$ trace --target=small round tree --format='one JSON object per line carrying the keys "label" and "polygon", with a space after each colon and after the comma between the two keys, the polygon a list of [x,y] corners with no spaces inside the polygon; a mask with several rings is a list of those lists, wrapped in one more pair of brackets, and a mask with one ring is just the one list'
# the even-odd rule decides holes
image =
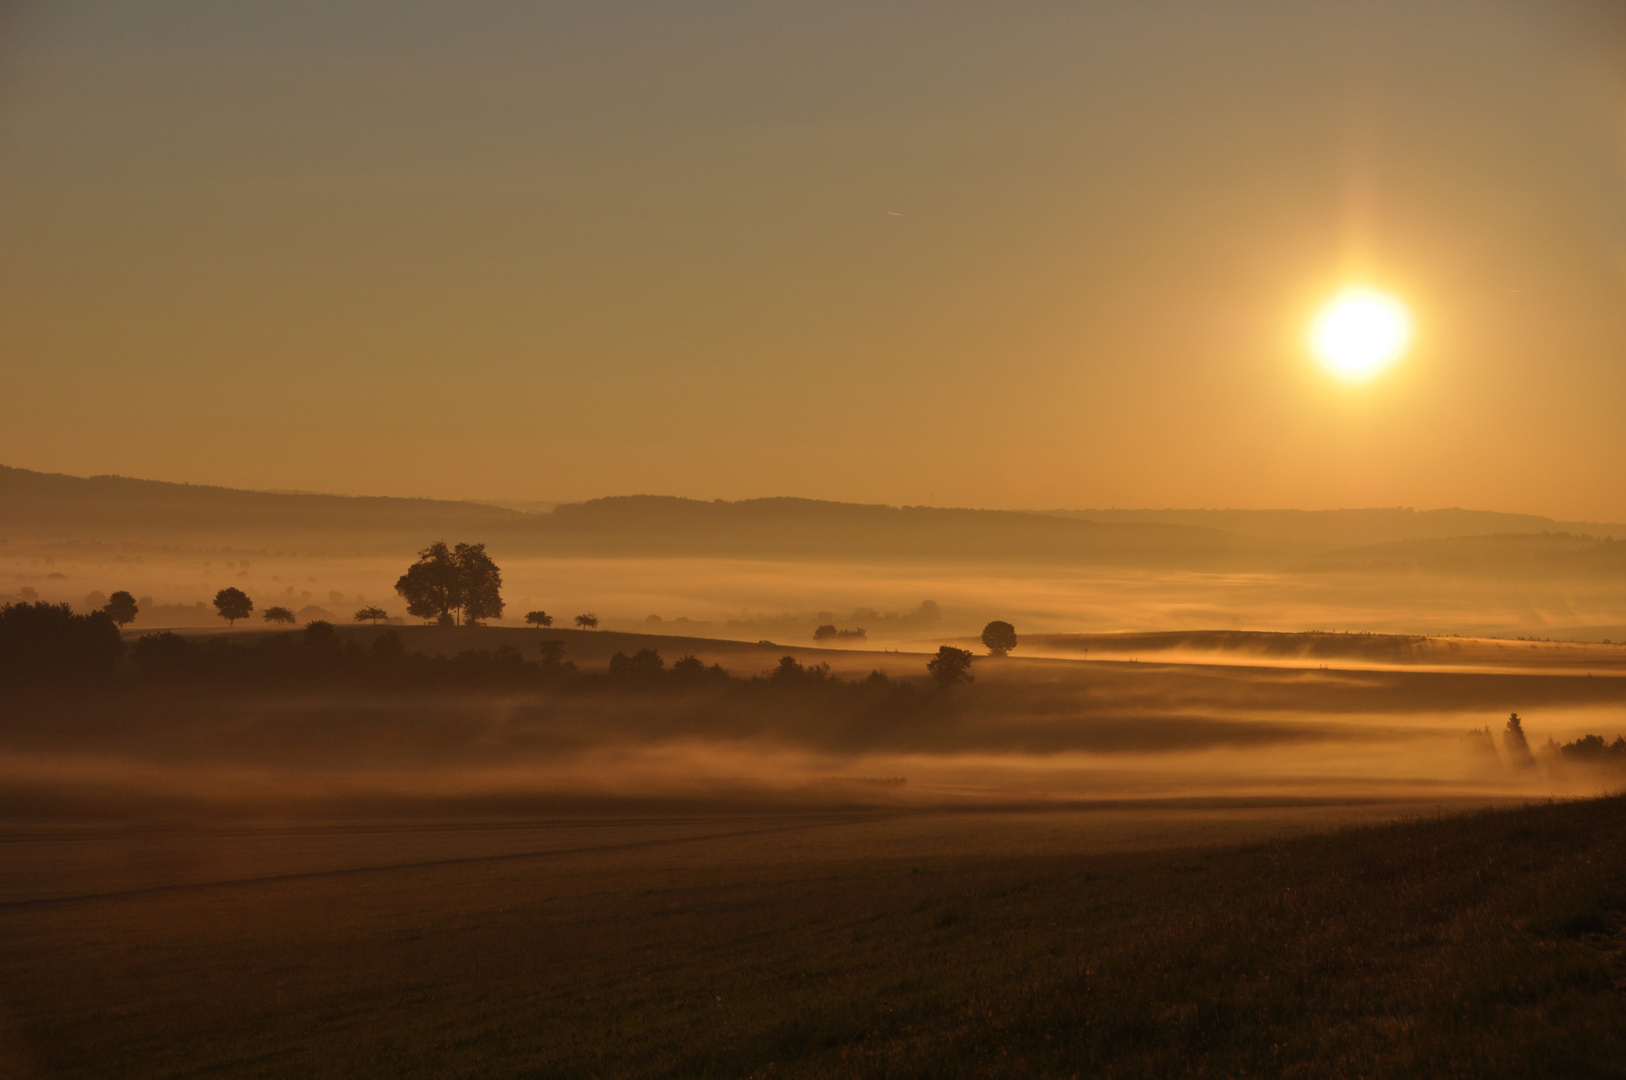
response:
{"label": "small round tree", "polygon": [[526,614],[525,618],[525,622],[530,625],[540,628],[550,627],[553,622],[552,616],[543,611],[531,611]]}
{"label": "small round tree", "polygon": [[1017,637],[1014,627],[1008,622],[996,620],[988,623],[981,634],[981,641],[993,657],[1005,657],[1017,644]]}
{"label": "small round tree", "polygon": [[227,587],[218,591],[214,598],[213,602],[219,616],[228,620],[229,626],[234,624],[237,618],[247,618],[253,609],[252,600],[242,591],[234,587]]}
{"label": "small round tree", "polygon": [[121,628],[135,618],[139,611],[135,600],[129,592],[120,590],[110,596],[107,603],[103,609],[112,621]]}
{"label": "small round tree", "polygon": [[263,611],[262,616],[268,623],[285,624],[294,624],[297,620],[293,611],[286,607],[280,606],[272,606]]}
{"label": "small round tree", "polygon": [[973,682],[973,676],[968,672],[974,658],[970,651],[944,645],[927,665],[928,672],[941,688],[946,691],[959,684]]}
{"label": "small round tree", "polygon": [[595,613],[584,613],[576,616],[574,620],[575,624],[580,628],[586,630],[596,629],[599,620]]}
{"label": "small round tree", "polygon": [[383,609],[376,606],[367,606],[356,611],[354,615],[354,622],[369,622],[376,626],[379,621],[388,618],[388,613]]}

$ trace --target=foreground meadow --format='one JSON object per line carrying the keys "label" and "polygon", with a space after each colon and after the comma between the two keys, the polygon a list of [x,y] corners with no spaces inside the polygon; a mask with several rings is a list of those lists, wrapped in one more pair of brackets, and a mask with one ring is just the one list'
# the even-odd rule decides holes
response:
{"label": "foreground meadow", "polygon": [[[489,826],[461,846],[424,830],[329,827],[281,836],[283,865],[237,880],[111,879],[105,893],[0,903],[0,1063],[10,1076],[481,1077],[998,1076],[1619,1076],[1626,1056],[1626,798],[1404,820],[1283,840],[1271,823],[1328,821],[1305,808],[1219,808],[1172,807],[1095,822],[1089,812],[736,816],[553,822],[502,851]],[[9,852],[31,844],[35,875],[51,876],[42,848],[88,852],[119,839],[85,832],[8,834]],[[177,855],[200,844],[196,826],[185,837],[125,834],[124,845]],[[239,874],[276,839],[243,831],[213,838],[237,849]]]}

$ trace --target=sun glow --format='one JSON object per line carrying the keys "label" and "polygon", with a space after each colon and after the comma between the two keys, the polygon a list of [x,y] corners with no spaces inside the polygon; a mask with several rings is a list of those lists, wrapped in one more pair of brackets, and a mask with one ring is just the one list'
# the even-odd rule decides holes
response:
{"label": "sun glow", "polygon": [[1310,345],[1322,364],[1335,375],[1347,381],[1361,381],[1371,378],[1391,365],[1405,352],[1411,338],[1411,321],[1406,309],[1394,297],[1366,288],[1352,288],[1341,292],[1326,304],[1315,317],[1310,330]]}

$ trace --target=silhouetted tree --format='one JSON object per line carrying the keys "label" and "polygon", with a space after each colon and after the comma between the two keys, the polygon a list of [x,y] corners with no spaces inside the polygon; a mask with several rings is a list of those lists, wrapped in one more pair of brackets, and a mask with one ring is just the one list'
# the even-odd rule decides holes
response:
{"label": "silhouetted tree", "polygon": [[500,596],[501,580],[500,569],[487,554],[484,544],[460,544],[454,549],[453,556],[457,571],[463,623],[472,626],[484,619],[501,617],[505,605]]}
{"label": "silhouetted tree", "polygon": [[319,652],[330,652],[338,649],[339,641],[336,629],[331,623],[321,620],[315,620],[307,623],[302,633],[305,645],[310,648]]}
{"label": "silhouetted tree", "polygon": [[996,620],[988,623],[981,634],[981,640],[992,656],[1005,657],[1017,644],[1017,637],[1013,625],[1007,622]]}
{"label": "silhouetted tree", "polygon": [[608,674],[612,681],[633,685],[653,685],[664,673],[664,661],[655,650],[645,648],[630,656],[618,651],[609,661]]}
{"label": "silhouetted tree", "polygon": [[813,639],[820,642],[834,639],[837,635],[838,631],[836,626],[832,624],[825,624],[817,627],[814,632]]}
{"label": "silhouetted tree", "polygon": [[943,690],[947,690],[956,685],[973,681],[973,676],[968,672],[974,658],[970,651],[944,645],[927,665],[928,672]]}
{"label": "silhouetted tree", "polygon": [[550,627],[554,621],[551,616],[542,610],[528,612],[525,617],[525,622],[530,625],[540,628]]}
{"label": "silhouetted tree", "polygon": [[182,673],[196,658],[198,651],[192,642],[171,631],[162,631],[157,633],[143,635],[136,642],[132,650],[132,659],[145,675],[172,676]]}
{"label": "silhouetted tree", "polygon": [[247,618],[253,609],[253,603],[245,593],[234,587],[227,587],[218,591],[213,600],[214,605],[219,616],[228,620],[228,625],[234,625],[237,618]]}
{"label": "silhouetted tree", "polygon": [[134,620],[140,610],[132,594],[127,591],[120,590],[111,595],[103,610],[120,628]]}
{"label": "silhouetted tree", "polygon": [[264,610],[262,616],[264,620],[271,623],[286,624],[294,624],[297,620],[293,611],[286,607],[278,606],[273,606]]}
{"label": "silhouetted tree", "polygon": [[785,656],[780,659],[777,666],[768,673],[768,680],[771,684],[779,686],[789,686],[824,683],[831,680],[829,663],[822,663],[806,668],[793,657]]}
{"label": "silhouetted tree", "polygon": [[436,541],[418,552],[418,560],[396,581],[395,590],[406,601],[408,613],[415,617],[451,626],[456,621],[451,613],[461,605],[457,567],[451,550],[443,541]]}
{"label": "silhouetted tree", "polygon": [[576,616],[574,622],[579,628],[589,630],[596,629],[599,620],[595,613],[584,613]]}
{"label": "silhouetted tree", "polygon": [[1608,743],[1602,735],[1588,734],[1570,743],[1556,747],[1564,757],[1584,761],[1611,761],[1626,764],[1626,737],[1618,736],[1613,743]]}
{"label": "silhouetted tree", "polygon": [[388,613],[382,608],[375,606],[367,606],[355,611],[354,622],[369,622],[376,626],[379,621],[388,618]]}
{"label": "silhouetted tree", "polygon": [[0,684],[35,682],[72,683],[77,680],[111,674],[124,645],[117,626],[104,610],[76,616],[69,605],[39,602],[0,605]]}
{"label": "silhouetted tree", "polygon": [[1510,715],[1503,734],[1503,746],[1511,761],[1516,765],[1527,766],[1534,764],[1534,758],[1531,752],[1526,735],[1522,728],[1521,719],[1516,712]]}
{"label": "silhouetted tree", "polygon": [[418,559],[396,583],[395,589],[407,602],[409,615],[446,625],[475,625],[482,619],[500,617],[504,606],[500,596],[501,580],[500,570],[487,554],[484,544],[458,544],[453,549],[437,540],[418,553]]}

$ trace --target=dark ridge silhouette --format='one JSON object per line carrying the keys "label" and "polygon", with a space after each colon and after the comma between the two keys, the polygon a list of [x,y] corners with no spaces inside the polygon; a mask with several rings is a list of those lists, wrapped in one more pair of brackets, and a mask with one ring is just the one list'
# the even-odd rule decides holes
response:
{"label": "dark ridge silhouette", "polygon": [[[954,563],[1205,571],[1281,571],[1364,574],[1431,573],[1618,580],[1626,565],[1625,527],[1466,511],[1327,511],[1314,528],[1259,529],[1265,536],[1223,531],[1210,525],[1256,521],[1242,512],[1078,512],[1070,514],[851,504],[792,498],[708,502],[667,496],[623,496],[560,505],[546,513],[528,513],[472,502],[256,492],[105,476],[82,478],[0,467],[0,536],[54,543],[192,545],[332,555],[393,555],[420,547],[424,535],[474,534],[509,555],[688,556],[902,561],[914,565]],[[1416,537],[1415,533],[1495,528],[1497,534]],[[1294,512],[1273,512],[1261,521],[1298,520]]]}
{"label": "dark ridge silhouette", "polygon": [[1037,513],[859,505],[789,498],[712,502],[657,496],[614,497],[558,506],[549,514],[530,514],[469,502],[255,492],[107,476],[83,478],[0,467],[0,529],[11,535],[56,540],[187,542],[358,554],[391,554],[420,547],[424,535],[472,533],[513,554],[801,556],[836,559],[859,558],[1022,560],[1067,564],[1103,562],[1142,565],[1166,561],[1224,566],[1280,559],[1279,545],[1202,529],[1160,525],[1121,525],[1074,521]]}
{"label": "dark ridge silhouette", "polygon": [[1219,530],[1266,539],[1336,545],[1359,545],[1497,534],[1564,532],[1602,536],[1626,537],[1626,524],[1556,520],[1536,515],[1448,508],[1421,511],[1406,507],[1320,510],[1168,509],[1055,510],[1055,515],[1102,522],[1171,524]]}

